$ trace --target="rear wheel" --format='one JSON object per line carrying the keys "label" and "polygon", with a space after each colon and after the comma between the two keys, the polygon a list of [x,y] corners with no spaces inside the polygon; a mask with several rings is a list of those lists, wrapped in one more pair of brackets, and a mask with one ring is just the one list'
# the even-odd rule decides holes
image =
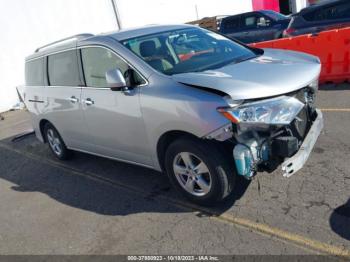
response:
{"label": "rear wheel", "polygon": [[61,160],[65,160],[69,158],[71,155],[71,151],[67,149],[67,148],[64,142],[56,129],[52,124],[48,123],[47,123],[44,128],[44,132],[47,143],[48,141],[49,147],[52,152],[57,158]]}
{"label": "rear wheel", "polygon": [[229,163],[228,157],[217,148],[217,146],[207,141],[203,141],[199,139],[182,138],[174,142],[168,147],[165,158],[165,168],[170,180],[174,186],[180,193],[193,202],[203,205],[212,205],[226,198],[232,191],[235,181],[235,175],[233,167]]}

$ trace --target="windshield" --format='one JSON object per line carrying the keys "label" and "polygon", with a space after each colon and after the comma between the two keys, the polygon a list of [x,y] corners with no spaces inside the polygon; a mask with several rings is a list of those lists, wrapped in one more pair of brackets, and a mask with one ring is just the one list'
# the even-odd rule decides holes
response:
{"label": "windshield", "polygon": [[165,74],[170,75],[191,72],[196,72],[218,68],[231,63],[236,63],[256,57],[256,54],[250,49],[227,38],[213,32],[198,28],[185,29],[170,31],[134,38],[122,41],[122,44],[133,52],[155,69]]}
{"label": "windshield", "polygon": [[289,19],[288,17],[280,13],[270,10],[265,10],[264,13],[271,18],[277,21],[280,20],[284,20]]}

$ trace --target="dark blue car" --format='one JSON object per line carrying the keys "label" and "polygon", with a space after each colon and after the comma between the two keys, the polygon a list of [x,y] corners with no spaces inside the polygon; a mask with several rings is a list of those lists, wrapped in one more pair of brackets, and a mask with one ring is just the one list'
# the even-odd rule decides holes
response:
{"label": "dark blue car", "polygon": [[241,14],[240,15],[230,16],[223,18],[220,25],[219,32],[231,38],[233,38],[245,43],[259,42],[281,38],[283,35],[283,31],[287,28],[290,21],[290,18],[283,15],[279,13],[269,10],[261,10],[263,11],[258,11]]}
{"label": "dark blue car", "polygon": [[284,33],[284,36],[294,36],[312,33],[312,34],[316,34],[322,31],[345,27],[350,26],[350,0],[334,0],[332,1],[326,1],[319,4],[313,5],[300,11],[298,14],[293,15],[292,19],[287,29]]}

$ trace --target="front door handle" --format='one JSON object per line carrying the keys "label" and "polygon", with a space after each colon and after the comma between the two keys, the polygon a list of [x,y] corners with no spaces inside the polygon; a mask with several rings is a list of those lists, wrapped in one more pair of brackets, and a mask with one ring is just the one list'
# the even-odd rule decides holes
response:
{"label": "front door handle", "polygon": [[127,87],[124,87],[122,90],[122,91],[124,94],[124,95],[128,96],[132,96],[134,94],[134,90]]}
{"label": "front door handle", "polygon": [[88,99],[85,99],[84,103],[89,106],[94,104],[94,101],[90,99],[92,98],[86,98]]}
{"label": "front door handle", "polygon": [[71,103],[75,103],[79,102],[79,99],[74,96],[71,96],[69,99]]}

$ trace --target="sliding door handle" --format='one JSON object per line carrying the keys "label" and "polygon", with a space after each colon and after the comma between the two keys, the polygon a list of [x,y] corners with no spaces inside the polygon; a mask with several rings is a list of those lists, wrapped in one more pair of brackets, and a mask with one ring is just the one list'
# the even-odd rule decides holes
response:
{"label": "sliding door handle", "polygon": [[79,102],[79,99],[74,96],[71,96],[69,99],[71,103],[75,103]]}
{"label": "sliding door handle", "polygon": [[92,98],[86,98],[88,99],[85,99],[84,103],[89,106],[94,104],[94,101],[90,99]]}

